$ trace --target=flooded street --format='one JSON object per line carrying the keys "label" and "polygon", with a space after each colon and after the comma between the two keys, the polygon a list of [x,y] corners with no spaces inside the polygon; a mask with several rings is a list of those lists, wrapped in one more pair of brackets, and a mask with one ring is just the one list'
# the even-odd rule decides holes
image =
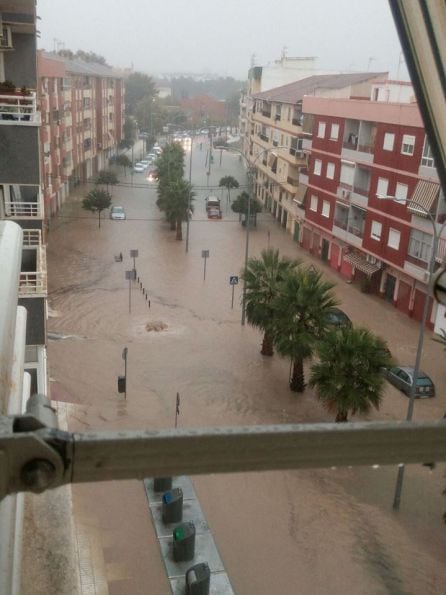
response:
{"label": "flooded street", "polygon": [[[125,207],[127,221],[111,221],[106,214],[99,230],[96,217],[80,208],[80,200],[91,187],[84,188],[63,207],[59,218],[53,220],[48,247],[50,317],[47,330],[52,333],[48,351],[52,398],[73,402],[70,430],[163,428],[174,426],[176,392],[181,395],[180,427],[199,426],[334,421],[308,390],[300,396],[288,390],[289,362],[278,357],[262,358],[260,351],[261,333],[240,323],[241,283],[236,288],[233,310],[228,276],[240,274],[244,259],[245,231],[222,197],[223,221],[206,219],[204,197],[208,194],[205,164],[206,146],[195,145],[192,179],[197,195],[190,231],[189,253],[185,253],[185,242],[178,242],[156,206],[156,187],[141,174],[120,176],[121,185],[113,189],[113,203]],[[440,594],[446,592],[446,528],[441,517],[446,508],[444,464],[432,471],[419,465],[407,466],[400,512],[391,509],[396,468],[354,468],[203,476],[194,478],[195,488],[235,591],[238,595],[303,594]],[[99,544],[98,579],[104,593],[137,595],[170,593],[144,493],[141,482],[114,482],[73,487],[75,517]],[[392,353],[402,363],[413,364],[419,326],[376,297],[365,295],[303,251],[268,214],[262,214],[250,237],[250,255],[256,255],[269,244],[285,254],[319,265],[334,283],[343,308],[355,323],[367,325],[388,340]],[[442,346],[431,341],[427,332],[422,367],[437,384],[437,398],[415,403],[415,419],[437,419],[446,412],[445,355]],[[388,385],[381,410],[359,419],[379,420],[404,419],[408,399]],[[233,175],[244,185],[243,166],[236,155],[217,154],[208,184],[216,186],[223,175]],[[136,269],[150,301],[150,306],[135,282],[131,296],[131,315],[125,271],[133,267],[130,250],[137,249]],[[122,350],[128,346],[127,400],[117,393],[117,376],[123,373]],[[202,250],[210,251],[204,282]],[[123,263],[113,258],[122,251]]]}

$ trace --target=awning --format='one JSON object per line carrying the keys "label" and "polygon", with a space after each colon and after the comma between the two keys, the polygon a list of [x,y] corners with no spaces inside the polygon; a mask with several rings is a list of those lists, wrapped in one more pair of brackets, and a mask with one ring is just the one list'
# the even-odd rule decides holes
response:
{"label": "awning", "polygon": [[344,256],[344,261],[349,262],[353,266],[363,272],[369,277],[380,270],[380,267],[367,261],[363,255],[356,253],[349,253]]}
{"label": "awning", "polygon": [[297,188],[295,195],[292,200],[297,203],[299,206],[303,206],[304,204],[306,194],[308,187],[304,185],[299,185]]}
{"label": "awning", "polygon": [[422,180],[418,180],[415,190],[411,198],[408,202],[408,211],[419,216],[427,217],[427,212],[429,214],[438,196],[440,187],[438,183]]}

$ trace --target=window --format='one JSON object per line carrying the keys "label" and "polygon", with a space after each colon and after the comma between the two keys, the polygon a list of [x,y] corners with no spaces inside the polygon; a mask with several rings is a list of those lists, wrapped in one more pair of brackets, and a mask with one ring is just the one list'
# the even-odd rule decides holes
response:
{"label": "window", "polygon": [[322,206],[322,216],[328,218],[329,218],[330,214],[330,202],[324,200]]}
{"label": "window", "polygon": [[434,160],[429,143],[427,137],[425,137],[422,156],[421,163],[422,166],[434,168],[435,166]]}
{"label": "window", "polygon": [[321,175],[322,161],[318,159],[316,159],[314,163],[314,174],[317,175]]}
{"label": "window", "polygon": [[320,138],[325,138],[326,123],[324,122],[319,122],[318,127],[318,131],[317,136]]}
{"label": "window", "polygon": [[401,153],[405,155],[413,155],[414,151],[415,141],[415,136],[409,135],[403,135],[402,145],[401,149]]}
{"label": "window", "polygon": [[408,249],[408,255],[428,263],[430,256],[432,241],[432,236],[428,234],[418,230],[412,229],[411,231]]}
{"label": "window", "polygon": [[372,221],[371,228],[371,238],[375,240],[379,240],[381,239],[382,229],[382,225],[380,222],[376,221]]}
{"label": "window", "polygon": [[342,183],[349,186],[353,186],[354,172],[354,165],[350,165],[345,163],[342,163],[341,167],[340,178],[341,183]]}
{"label": "window", "polygon": [[400,239],[400,233],[399,231],[392,228],[390,228],[389,231],[387,246],[391,248],[397,250],[399,249]]}
{"label": "window", "polygon": [[395,199],[403,201],[407,200],[408,188],[409,187],[405,184],[397,182],[395,193]]}
{"label": "window", "polygon": [[317,212],[318,202],[318,197],[314,195],[311,196],[310,205],[310,210],[316,212]]}
{"label": "window", "polygon": [[339,136],[339,125],[334,123],[332,125],[331,123],[330,139],[333,140],[337,140]]}
{"label": "window", "polygon": [[330,179],[334,179],[335,169],[335,164],[331,162],[330,162],[328,163],[327,164],[327,168],[326,177]]}
{"label": "window", "polygon": [[395,134],[393,133],[385,133],[384,138],[383,149],[389,151],[393,151],[394,146]]}
{"label": "window", "polygon": [[388,196],[388,188],[389,180],[384,178],[379,177],[381,178],[378,178],[377,189],[377,194],[381,196]]}

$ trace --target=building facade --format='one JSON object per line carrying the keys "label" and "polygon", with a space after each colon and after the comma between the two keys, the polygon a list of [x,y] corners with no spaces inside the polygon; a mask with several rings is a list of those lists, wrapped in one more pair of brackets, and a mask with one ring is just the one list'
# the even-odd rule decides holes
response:
{"label": "building facade", "polygon": [[0,219],[16,222],[23,230],[23,246],[19,288],[19,304],[27,309],[27,318],[25,368],[31,378],[31,393],[47,394],[46,346],[47,292],[47,275],[44,218],[44,204],[40,170],[40,141],[41,115],[38,105],[37,92],[38,86],[36,50],[36,25],[35,2],[31,0],[23,0],[13,3],[0,3],[2,35],[0,39],[0,171]]}
{"label": "building facade", "polygon": [[[417,320],[421,319],[426,291],[433,229],[427,211],[439,227],[446,218],[446,205],[411,84],[389,81],[384,73],[358,73],[351,75],[325,75],[312,77],[274,89],[253,95],[254,104],[245,143],[245,155],[256,170],[256,195],[301,247],[325,261],[347,279],[361,285],[362,290],[379,294],[401,311]],[[446,327],[444,307],[430,302],[428,324],[437,331]],[[446,254],[446,240],[440,237],[436,262],[441,262]],[[378,195],[398,198],[400,202],[379,198]]]}
{"label": "building facade", "polygon": [[39,52],[38,59],[38,74],[39,78],[38,93],[42,121],[40,141],[42,149],[41,156],[46,217],[53,215],[59,208],[74,186],[93,177],[102,169],[106,168],[110,157],[116,154],[118,144],[123,139],[124,107],[124,85],[122,75],[107,66],[63,58],[55,54]]}

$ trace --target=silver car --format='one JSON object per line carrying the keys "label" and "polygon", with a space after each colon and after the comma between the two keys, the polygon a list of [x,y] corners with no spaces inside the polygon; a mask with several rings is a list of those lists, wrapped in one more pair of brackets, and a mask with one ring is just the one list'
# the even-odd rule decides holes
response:
{"label": "silver car", "polygon": [[110,213],[110,218],[113,220],[125,220],[126,218],[126,214],[124,208],[121,206],[112,206]]}
{"label": "silver car", "polygon": [[[397,366],[385,370],[384,374],[389,382],[408,396],[410,396],[411,388],[413,384],[414,371],[414,367],[408,366]],[[415,398],[422,398],[435,397],[435,385],[429,376],[420,370],[418,374],[415,393]]]}

